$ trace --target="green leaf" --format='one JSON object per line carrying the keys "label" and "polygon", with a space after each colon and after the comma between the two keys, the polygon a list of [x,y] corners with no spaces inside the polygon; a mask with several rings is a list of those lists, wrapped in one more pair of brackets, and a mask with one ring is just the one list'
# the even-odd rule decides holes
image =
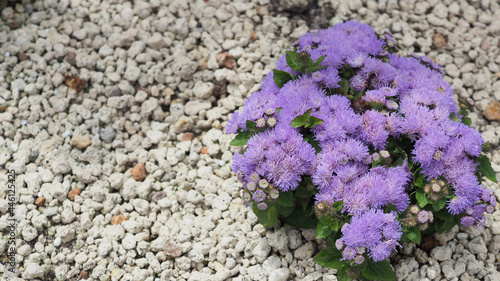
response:
{"label": "green leaf", "polygon": [[275,205],[275,206],[281,216],[286,217],[290,215],[295,210],[295,206],[285,206],[278,204]]}
{"label": "green leaf", "polygon": [[304,229],[315,228],[318,222],[318,221],[314,214],[306,214],[309,213],[307,209],[305,211],[300,208],[295,208],[295,210],[288,216],[283,218],[283,221],[288,224],[295,227]]}
{"label": "green leaf", "polygon": [[303,72],[304,68],[304,64],[300,63],[298,59],[299,53],[291,51],[287,51],[286,54],[286,59],[288,66],[290,66],[291,69],[295,71]]}
{"label": "green leaf", "polygon": [[415,186],[423,188],[426,183],[427,183],[424,177],[420,174],[418,174],[418,177],[416,174],[417,177],[414,183]]}
{"label": "green leaf", "polygon": [[338,220],[335,219],[329,224],[331,229],[334,231],[338,231],[341,225],[339,224]]}
{"label": "green leaf", "polygon": [[317,125],[324,123],[324,121],[318,118],[311,116],[309,118],[308,126],[307,124],[306,128],[312,128],[316,126]]}
{"label": "green leaf", "polygon": [[397,208],[391,203],[389,203],[385,209],[384,211],[385,213],[389,213],[395,211],[393,212],[397,212]]}
{"label": "green leaf", "polygon": [[343,266],[338,270],[337,275],[337,280],[340,281],[348,281],[352,280],[351,278],[347,276],[347,271],[349,268],[349,266]]}
{"label": "green leaf", "polygon": [[413,228],[409,228],[406,234],[408,238],[409,239],[415,243],[418,244],[420,244],[421,238],[421,233],[418,227],[411,227]]}
{"label": "green leaf", "polygon": [[366,259],[367,265],[365,268],[361,268],[361,273],[365,278],[375,280],[396,280],[396,276],[388,261],[386,260],[374,263],[371,259]]}
{"label": "green leaf", "polygon": [[343,200],[339,200],[341,201],[337,201],[332,204],[332,207],[337,211],[341,211],[341,210],[343,207]]}
{"label": "green leaf", "polygon": [[429,202],[427,198],[427,197],[423,191],[419,190],[417,190],[415,196],[416,194],[416,197],[418,204],[421,208],[425,207]]}
{"label": "green leaf", "polygon": [[434,224],[436,225],[436,230],[438,233],[449,232],[457,223],[456,221],[452,219],[453,220],[448,220],[438,224]]}
{"label": "green leaf", "polygon": [[248,120],[246,122],[246,127],[247,131],[250,131],[256,129],[256,122],[255,122]]}
{"label": "green leaf", "polygon": [[245,131],[246,132],[240,132],[230,143],[230,145],[235,146],[241,146],[246,145],[247,141],[250,139],[251,135],[249,132]]}
{"label": "green leaf", "polygon": [[323,66],[314,66],[305,68],[304,73],[306,73],[310,75],[315,72],[325,68],[328,66],[325,65],[321,65]]}
{"label": "green leaf", "polygon": [[322,56],[316,60],[316,62],[312,65],[314,66],[318,66],[326,57],[326,55],[324,55]]}
{"label": "green leaf", "polygon": [[312,145],[315,150],[316,154],[320,153],[321,152],[321,148],[318,141],[316,139],[315,140],[313,135],[306,135],[305,137],[304,135],[304,140],[308,143]]}
{"label": "green leaf", "polygon": [[311,182],[309,178],[308,177],[304,177],[302,181],[300,183],[298,187],[294,192],[294,197],[301,198],[305,198],[309,199],[310,198],[316,194],[316,192],[315,188],[313,188],[310,190],[309,191],[308,186]]}
{"label": "green leaf", "polygon": [[278,218],[278,212],[275,206],[270,206],[265,210],[261,210],[256,207],[257,204],[254,204],[253,209],[254,212],[258,218],[260,223],[264,226],[268,228],[270,228],[274,226]]}
{"label": "green leaf", "polygon": [[344,78],[343,77],[339,83],[340,86],[344,92],[344,93],[348,93],[349,87],[349,81],[346,79]]}
{"label": "green leaf", "polygon": [[341,257],[342,259],[342,254],[335,246],[331,246],[324,249],[320,251],[316,257],[314,257],[314,261],[318,264],[324,267],[337,269],[341,268],[344,263],[344,262],[340,261]]}
{"label": "green leaf", "polygon": [[287,192],[280,192],[279,196],[276,200],[275,203],[283,206],[295,206],[293,194],[292,190]]}
{"label": "green leaf", "polygon": [[444,221],[453,221],[454,217],[455,216],[451,214],[445,209],[443,209],[438,212],[433,212],[435,217],[436,217]]}
{"label": "green leaf", "polygon": [[466,117],[462,118],[462,123],[468,126],[472,124],[472,122],[470,118]]}
{"label": "green leaf", "polygon": [[281,88],[289,81],[294,79],[294,76],[286,71],[276,70],[277,69],[273,70],[273,79],[276,84],[279,88]]}
{"label": "green leaf", "polygon": [[432,204],[433,208],[434,211],[438,211],[442,209],[444,208],[442,207],[444,207],[446,203],[446,199],[444,198],[442,198]]}
{"label": "green leaf", "polygon": [[305,117],[302,115],[295,117],[290,124],[292,127],[296,128],[301,127],[305,125]]}
{"label": "green leaf", "polygon": [[316,238],[318,239],[326,237],[333,233],[333,231],[330,226],[330,225],[324,223],[320,220],[317,225],[316,232]]}
{"label": "green leaf", "polygon": [[489,160],[486,156],[487,155],[483,155],[477,159],[477,161],[479,164],[478,168],[479,172],[490,180],[496,183],[498,182],[494,171],[491,166],[491,164]]}

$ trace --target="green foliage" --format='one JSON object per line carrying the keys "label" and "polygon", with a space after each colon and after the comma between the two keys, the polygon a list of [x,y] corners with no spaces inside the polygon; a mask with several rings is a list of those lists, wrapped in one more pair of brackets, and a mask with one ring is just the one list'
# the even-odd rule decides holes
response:
{"label": "green foliage", "polygon": [[312,109],[308,109],[303,115],[296,116],[292,121],[290,125],[295,128],[303,127],[306,128],[311,128],[315,127],[315,126],[323,123],[324,121],[318,118],[311,116],[310,115],[312,111]]}
{"label": "green foliage", "polygon": [[328,66],[318,66],[323,61],[326,56],[321,57],[315,62],[313,61],[308,53],[304,51],[299,53],[291,51],[286,51],[286,60],[291,69],[302,73],[306,73],[310,75],[315,72],[325,68]]}
{"label": "green foliage", "polygon": [[481,174],[490,180],[496,183],[498,182],[494,171],[491,166],[491,164],[489,160],[486,156],[487,155],[482,155],[481,157],[477,158],[477,162],[479,163],[478,170]]}
{"label": "green foliage", "polygon": [[273,79],[276,84],[279,88],[281,88],[288,82],[294,79],[295,77],[291,74],[285,71],[277,70],[273,70]]}
{"label": "green foliage", "polygon": [[257,209],[256,202],[253,207],[254,212],[258,218],[260,223],[264,226],[268,228],[270,228],[274,226],[278,218],[278,211],[276,207],[274,206],[268,206],[268,208],[264,210]]}
{"label": "green foliage", "polygon": [[421,233],[419,227],[414,227],[407,229],[406,235],[408,238],[408,239],[417,244],[420,244],[421,238]]}
{"label": "green foliage", "polygon": [[320,219],[317,225],[316,232],[316,238],[321,239],[319,238],[324,238],[332,234],[333,232],[333,230],[328,223],[325,223]]}
{"label": "green foliage", "polygon": [[314,259],[315,262],[320,265],[324,267],[331,268],[339,269],[344,263],[345,262],[339,260],[342,258],[342,254],[335,246],[331,246],[322,250],[318,253]]}
{"label": "green foliage", "polygon": [[425,194],[422,190],[417,190],[416,193],[416,197],[418,204],[421,208],[425,207],[429,202],[426,195]]}
{"label": "green foliage", "polygon": [[369,258],[365,260],[366,266],[367,267],[361,268],[360,267],[362,276],[368,279],[375,280],[396,280],[396,276],[392,268],[387,260],[376,262],[371,261]]}

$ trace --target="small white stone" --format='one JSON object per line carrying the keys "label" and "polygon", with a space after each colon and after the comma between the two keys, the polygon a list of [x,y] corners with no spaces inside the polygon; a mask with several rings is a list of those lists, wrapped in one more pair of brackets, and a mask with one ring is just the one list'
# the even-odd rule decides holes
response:
{"label": "small white stone", "polygon": [[53,246],[59,247],[61,244],[61,239],[60,237],[56,237],[56,238],[53,243],[55,245]]}

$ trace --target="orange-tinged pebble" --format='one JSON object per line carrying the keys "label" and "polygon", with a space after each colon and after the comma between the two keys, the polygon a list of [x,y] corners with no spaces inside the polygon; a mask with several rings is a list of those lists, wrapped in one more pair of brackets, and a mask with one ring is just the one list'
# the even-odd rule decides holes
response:
{"label": "orange-tinged pebble", "polygon": [[182,254],[182,250],[180,247],[169,242],[168,242],[165,250],[166,254],[170,256],[176,258],[174,257],[178,257]]}
{"label": "orange-tinged pebble", "polygon": [[208,154],[208,148],[204,147],[201,149],[201,154]]}
{"label": "orange-tinged pebble", "polygon": [[68,197],[70,200],[74,200],[77,195],[80,195],[81,191],[81,189],[79,188],[75,188],[73,189],[68,193]]}
{"label": "orange-tinged pebble", "polygon": [[92,142],[91,139],[87,136],[75,136],[72,140],[72,144],[78,148],[80,149],[84,149],[88,147]]}
{"label": "orange-tinged pebble", "polygon": [[43,206],[45,202],[45,197],[41,196],[42,197],[38,197],[35,202],[36,205],[39,206]]}
{"label": "orange-tinged pebble", "polygon": [[194,138],[194,134],[190,132],[186,132],[188,133],[184,133],[182,136],[182,141],[192,141]]}
{"label": "orange-tinged pebble", "polygon": [[88,279],[89,275],[90,274],[86,271],[84,270],[80,272],[79,279]]}
{"label": "orange-tinged pebble", "polygon": [[112,217],[111,222],[112,225],[120,225],[124,220],[128,220],[128,218],[123,215],[119,214],[121,215],[116,215]]}
{"label": "orange-tinged pebble", "polygon": [[145,167],[146,166],[142,163],[138,163],[133,169],[132,167],[131,173],[135,181],[142,181],[147,177],[147,173]]}

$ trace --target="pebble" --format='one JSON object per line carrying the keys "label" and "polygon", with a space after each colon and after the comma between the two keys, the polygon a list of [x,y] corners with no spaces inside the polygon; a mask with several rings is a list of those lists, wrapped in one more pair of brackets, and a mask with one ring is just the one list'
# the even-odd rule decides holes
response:
{"label": "pebble", "polygon": [[39,264],[31,262],[32,263],[28,263],[28,264],[24,270],[22,276],[24,279],[31,280],[38,278],[43,278],[44,276],[44,271],[42,267]]}
{"label": "pebble", "polygon": [[59,247],[61,244],[61,239],[60,237],[56,237],[53,243],[55,245],[53,246]]}
{"label": "pebble", "polygon": [[75,188],[73,189],[68,193],[68,197],[70,200],[74,201],[76,196],[81,194],[81,189],[79,188]]}
{"label": "pebble", "polygon": [[139,163],[131,169],[131,173],[135,181],[143,181],[147,176],[147,174],[145,166],[143,163]]}
{"label": "pebble", "polygon": [[[250,208],[244,207],[238,192],[241,187],[231,172],[231,158],[236,148],[228,146],[232,138],[222,133],[229,114],[242,106],[247,96],[258,90],[263,76],[273,69],[277,59],[303,34],[336,22],[362,18],[379,32],[389,26],[403,53],[417,53],[437,58],[457,95],[474,98],[477,110],[470,118],[486,140],[498,144],[498,122],[500,83],[497,36],[500,32],[499,7],[495,1],[380,1],[346,0],[334,1],[326,8],[326,0],[304,0],[275,5],[286,0],[216,1],[192,5],[176,0],[166,6],[157,0],[128,3],[103,0],[82,4],[80,0],[46,1],[2,9],[1,14],[6,30],[0,31],[0,58],[3,67],[0,71],[0,117],[2,137],[0,145],[0,165],[18,169],[21,206],[17,206],[20,237],[30,243],[17,246],[23,279],[165,280],[335,280],[335,270],[323,269],[311,261],[324,241],[315,239],[315,231],[302,231],[286,225],[268,229],[259,224]],[[410,243],[403,246],[392,263],[399,280],[500,280],[493,261],[500,248],[500,225],[489,217],[485,229],[464,229],[434,236],[443,245],[426,252]],[[497,154],[491,156],[493,171],[500,171]],[[0,211],[7,212],[7,200],[0,200]],[[289,9],[289,16],[273,12]],[[290,15],[311,4],[302,14]],[[0,220],[0,229],[6,229],[4,221]],[[7,246],[0,241],[0,253]]]}
{"label": "pebble", "polygon": [[86,136],[74,136],[72,140],[72,144],[78,148],[80,149],[84,149],[91,145],[92,141],[90,137]]}
{"label": "pebble", "polygon": [[483,113],[484,117],[490,121],[500,121],[500,102],[498,101],[493,101],[487,106]]}
{"label": "pebble", "polygon": [[114,225],[118,225],[122,223],[123,221],[129,219],[123,215],[119,214],[121,215],[116,215],[111,218],[111,224]]}

